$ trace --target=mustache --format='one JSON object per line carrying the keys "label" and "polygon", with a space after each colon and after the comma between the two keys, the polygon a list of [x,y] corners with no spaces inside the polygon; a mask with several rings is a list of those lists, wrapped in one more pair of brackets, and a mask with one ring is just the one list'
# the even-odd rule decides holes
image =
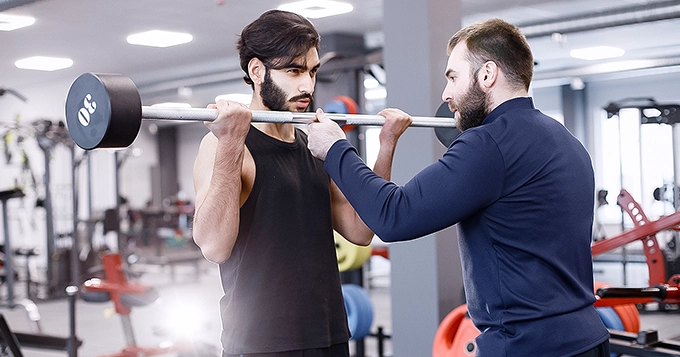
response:
{"label": "mustache", "polygon": [[299,100],[306,99],[313,100],[313,98],[312,94],[306,93],[305,93],[293,97],[288,100],[290,102],[295,102]]}

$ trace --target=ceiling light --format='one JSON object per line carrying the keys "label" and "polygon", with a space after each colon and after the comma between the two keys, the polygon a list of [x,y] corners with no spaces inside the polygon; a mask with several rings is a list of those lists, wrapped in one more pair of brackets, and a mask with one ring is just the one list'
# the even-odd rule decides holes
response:
{"label": "ceiling light", "polygon": [[379,99],[383,99],[387,97],[387,93],[386,89],[382,88],[375,88],[377,89],[373,89],[365,91],[364,96],[365,99],[370,100]]}
{"label": "ceiling light", "polygon": [[146,32],[134,34],[127,37],[127,41],[129,44],[146,46],[157,47],[168,47],[187,43],[193,41],[193,36],[186,33],[181,33],[158,30],[154,30]]}
{"label": "ceiling light", "polygon": [[15,63],[16,68],[25,69],[47,71],[53,71],[68,68],[72,66],[73,62],[71,59],[65,58],[48,57],[40,56],[36,56],[18,60]]}
{"label": "ceiling light", "polygon": [[363,83],[365,89],[372,89],[377,88],[380,84],[374,77],[370,76],[366,76]]}
{"label": "ceiling light", "polygon": [[607,46],[598,46],[594,47],[586,48],[572,50],[569,55],[574,58],[588,60],[595,60],[619,57],[623,56],[625,52],[624,50],[619,48]]}
{"label": "ceiling light", "polygon": [[33,25],[35,22],[35,18],[27,16],[8,15],[4,14],[0,14],[0,31],[10,31],[29,26]]}
{"label": "ceiling light", "polygon": [[328,0],[304,0],[291,3],[283,4],[278,7],[277,9],[297,13],[308,18],[319,18],[337,15],[350,12],[353,10],[353,6],[347,3]]}
{"label": "ceiling light", "polygon": [[220,100],[226,100],[238,102],[249,106],[252,100],[252,94],[235,93],[231,93],[229,94],[218,95],[215,99],[215,103],[216,103]]}

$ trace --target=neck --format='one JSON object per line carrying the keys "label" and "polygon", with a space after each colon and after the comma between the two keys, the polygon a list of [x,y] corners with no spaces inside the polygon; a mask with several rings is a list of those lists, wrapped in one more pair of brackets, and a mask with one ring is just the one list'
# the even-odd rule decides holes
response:
{"label": "neck", "polygon": [[[268,135],[279,140],[286,142],[293,142],[295,139],[295,129],[293,124],[289,123],[271,123],[261,122],[255,123],[255,121],[252,125],[259,130]],[[270,109],[264,106],[261,101],[258,101],[254,98],[249,107],[252,110],[260,110],[269,111]]]}
{"label": "neck", "polygon": [[266,134],[281,141],[288,142],[295,142],[295,128],[293,124],[285,123],[251,123],[254,127]]}
{"label": "neck", "polygon": [[506,90],[496,91],[491,93],[491,100],[492,106],[489,111],[491,111],[501,104],[509,100],[516,98],[523,97],[527,97],[529,96],[527,91],[522,89],[516,90],[508,89],[510,90]]}

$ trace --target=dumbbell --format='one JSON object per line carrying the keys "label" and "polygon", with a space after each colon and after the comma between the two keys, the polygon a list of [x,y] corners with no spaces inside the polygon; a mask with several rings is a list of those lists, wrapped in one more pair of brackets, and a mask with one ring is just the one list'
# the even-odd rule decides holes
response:
{"label": "dumbbell", "polygon": [[[81,75],[72,83],[67,96],[65,107],[66,122],[70,136],[77,145],[83,149],[88,150],[99,148],[123,148],[132,144],[140,131],[142,119],[197,121],[211,121],[217,119],[217,109],[201,108],[167,108],[142,106],[140,95],[135,84],[130,78],[117,74],[104,74],[86,73]],[[308,123],[315,120],[315,113],[303,112],[253,111],[252,121],[257,122],[288,123]],[[345,124],[358,125],[384,125],[385,118],[378,115],[345,114],[327,113],[328,118]],[[452,115],[448,118],[414,117],[411,126],[428,127],[455,128],[455,120]]]}

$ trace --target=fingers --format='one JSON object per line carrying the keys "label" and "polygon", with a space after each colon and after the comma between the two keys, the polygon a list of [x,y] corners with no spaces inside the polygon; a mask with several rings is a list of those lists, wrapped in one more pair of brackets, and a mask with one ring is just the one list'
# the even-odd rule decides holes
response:
{"label": "fingers", "polygon": [[316,121],[312,122],[307,125],[308,133],[308,147],[313,156],[324,161],[329,148],[337,141],[346,138],[344,131],[339,126],[336,122],[327,117],[321,109],[317,109],[316,114]]}
{"label": "fingers", "polygon": [[378,114],[385,117],[385,122],[381,130],[379,137],[382,144],[387,144],[396,145],[396,142],[403,133],[412,123],[412,118],[402,110],[394,108],[387,108],[380,111]]}
{"label": "fingers", "polygon": [[248,130],[252,119],[252,113],[243,103],[221,100],[216,103],[208,105],[208,108],[213,108],[218,110],[218,114],[216,120],[204,123],[218,139],[224,136],[235,137],[239,138],[244,137]]}
{"label": "fingers", "polygon": [[412,121],[409,115],[405,112],[400,109],[396,108],[386,108],[381,110],[378,114],[387,118],[392,119],[399,120]]}
{"label": "fingers", "polygon": [[326,116],[325,113],[322,108],[318,108],[316,111],[316,121],[319,122],[328,122],[332,120]]}

